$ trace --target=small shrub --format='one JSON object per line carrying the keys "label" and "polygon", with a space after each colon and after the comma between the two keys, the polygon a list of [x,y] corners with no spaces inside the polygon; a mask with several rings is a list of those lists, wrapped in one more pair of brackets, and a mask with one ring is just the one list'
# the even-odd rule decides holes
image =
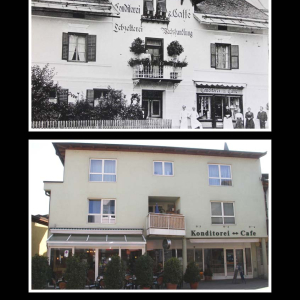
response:
{"label": "small shrub", "polygon": [[186,283],[192,283],[199,282],[200,280],[200,270],[197,266],[195,262],[190,262],[188,265],[183,278]]}
{"label": "small shrub", "polygon": [[184,49],[178,41],[173,41],[168,45],[167,50],[169,56],[178,55],[180,55],[184,50]]}
{"label": "small shrub", "polygon": [[132,43],[131,48],[130,46],[130,51],[136,54],[137,55],[144,53],[145,53],[145,48],[144,41],[142,39],[138,38],[136,38]]}
{"label": "small shrub", "polygon": [[106,267],[106,270],[104,274],[104,279],[105,285],[107,289],[122,289],[125,275],[125,267],[123,262],[118,255],[115,255],[111,257],[111,261],[109,261]]}
{"label": "small shrub", "polygon": [[86,283],[86,273],[88,269],[88,264],[85,262],[80,260],[80,257],[77,255],[73,256],[71,256],[67,258],[66,263],[67,266],[64,275],[64,277],[67,282],[67,289],[84,289],[84,287]]}
{"label": "small shrub", "polygon": [[44,289],[47,283],[51,278],[51,269],[48,263],[48,258],[44,256],[39,256],[37,253],[32,259],[32,289]]}
{"label": "small shrub", "polygon": [[142,287],[151,287],[151,286],[153,282],[153,259],[149,256],[146,254],[144,255],[139,257],[136,261],[136,267],[135,265],[136,270],[135,275],[136,273],[137,280],[137,284],[141,286]]}
{"label": "small shrub", "polygon": [[181,267],[179,259],[178,259],[174,257],[172,258],[170,258],[165,264],[164,269],[164,273],[163,277],[164,283],[166,283],[179,284],[182,278],[182,267]]}

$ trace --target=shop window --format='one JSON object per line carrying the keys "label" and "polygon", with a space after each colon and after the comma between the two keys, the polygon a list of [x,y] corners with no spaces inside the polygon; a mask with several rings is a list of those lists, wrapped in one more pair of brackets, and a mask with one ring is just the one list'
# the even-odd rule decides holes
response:
{"label": "shop window", "polygon": [[204,249],[204,255],[205,269],[206,269],[210,268],[215,275],[225,275],[224,266],[224,249]]}
{"label": "shop window", "polygon": [[163,250],[161,249],[156,249],[152,250],[148,250],[147,253],[154,261],[154,267],[153,271],[154,273],[158,273],[162,271],[163,269]]}
{"label": "shop window", "polygon": [[99,267],[98,268],[98,274],[99,276],[103,276],[105,272],[107,264],[111,261],[112,256],[117,255],[119,255],[119,249],[99,249],[98,254]]}
{"label": "shop window", "polygon": [[220,69],[230,70],[231,69],[239,69],[239,46],[237,45],[223,44],[211,44],[211,68]]}
{"label": "shop window", "polygon": [[89,200],[89,208],[88,219],[88,223],[95,223],[110,224],[114,224],[116,223],[115,204],[115,200],[105,200],[101,199],[103,200]]}
{"label": "shop window", "polygon": [[246,265],[246,275],[252,275],[252,270],[251,255],[251,248],[245,248]]}
{"label": "shop window", "polygon": [[63,33],[62,44],[62,59],[65,60],[75,62],[81,62],[96,61],[96,35],[91,35],[80,33]]}
{"label": "shop window", "polygon": [[216,164],[212,165],[208,165],[209,171],[209,185],[214,186],[232,186],[231,170],[231,166],[227,165],[219,165]]}
{"label": "shop window", "polygon": [[136,261],[141,255],[142,257],[142,250],[140,249],[121,249],[121,258],[125,265],[125,269],[127,274],[135,274],[135,267]]}
{"label": "shop window", "polygon": [[211,96],[204,96],[198,95],[197,107],[197,111],[199,115],[202,119],[211,119]]}
{"label": "shop window", "polygon": [[203,260],[202,249],[196,249],[195,247],[195,262],[196,264],[199,268],[202,273],[203,270]]}
{"label": "shop window", "polygon": [[88,263],[87,264],[89,269],[95,270],[95,249],[75,249],[75,256],[78,256],[82,262]]}
{"label": "shop window", "polygon": [[72,249],[58,248],[53,248],[51,249],[50,260],[50,266],[52,270],[53,274],[52,273],[53,278],[57,280],[62,278],[64,271],[65,273],[66,267],[66,259],[70,256],[72,255]]}
{"label": "shop window", "polygon": [[174,175],[173,168],[173,162],[167,162],[159,161],[155,161],[154,164],[154,175],[163,176],[172,176]]}
{"label": "shop window", "polygon": [[234,204],[233,203],[225,202],[211,202],[211,216],[212,224],[220,224],[222,225],[235,224]]}
{"label": "shop window", "polygon": [[116,160],[100,159],[92,159],[91,158],[90,163],[89,181],[94,182],[116,182]]}

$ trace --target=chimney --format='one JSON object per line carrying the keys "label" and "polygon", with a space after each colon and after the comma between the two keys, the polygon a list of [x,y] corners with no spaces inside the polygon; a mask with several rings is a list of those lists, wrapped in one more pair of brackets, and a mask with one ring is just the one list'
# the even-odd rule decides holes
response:
{"label": "chimney", "polygon": [[230,151],[229,150],[227,143],[225,142],[224,146],[224,150],[226,151]]}

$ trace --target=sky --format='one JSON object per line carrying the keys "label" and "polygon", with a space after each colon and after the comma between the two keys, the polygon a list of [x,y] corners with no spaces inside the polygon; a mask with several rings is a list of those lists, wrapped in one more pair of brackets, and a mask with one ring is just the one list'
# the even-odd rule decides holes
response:
{"label": "sky", "polygon": [[154,146],[168,146],[207,149],[223,150],[225,141],[230,149],[228,150],[238,151],[261,152],[268,152],[265,156],[260,159],[261,163],[261,172],[271,174],[271,140],[179,140],[144,140],[139,139],[135,140],[29,140],[29,215],[39,215],[49,214],[49,197],[45,195],[43,181],[63,181],[63,166],[58,156],[56,154],[52,142],[67,142],[90,143],[113,144],[153,145]]}

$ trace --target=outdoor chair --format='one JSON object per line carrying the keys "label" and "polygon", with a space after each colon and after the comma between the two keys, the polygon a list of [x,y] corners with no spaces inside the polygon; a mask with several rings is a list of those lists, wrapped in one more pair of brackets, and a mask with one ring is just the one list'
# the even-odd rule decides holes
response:
{"label": "outdoor chair", "polygon": [[53,278],[52,277],[52,282],[54,286],[54,289],[59,289],[59,288],[55,279]]}
{"label": "outdoor chair", "polygon": [[95,281],[87,277],[86,278],[86,283],[85,287],[89,287],[87,288],[91,289],[93,288],[96,287]]}
{"label": "outdoor chair", "polygon": [[162,287],[163,283],[163,276],[161,276],[157,278],[153,283],[154,288],[157,289],[155,288],[160,289]]}
{"label": "outdoor chair", "polygon": [[101,279],[99,284],[100,288],[101,289],[105,289],[105,283],[103,279]]}
{"label": "outdoor chair", "polygon": [[62,281],[60,282],[59,283],[59,289],[66,289],[66,282]]}
{"label": "outdoor chair", "polygon": [[126,274],[125,279],[124,289],[133,289],[133,284],[132,280],[131,275],[127,275]]}

